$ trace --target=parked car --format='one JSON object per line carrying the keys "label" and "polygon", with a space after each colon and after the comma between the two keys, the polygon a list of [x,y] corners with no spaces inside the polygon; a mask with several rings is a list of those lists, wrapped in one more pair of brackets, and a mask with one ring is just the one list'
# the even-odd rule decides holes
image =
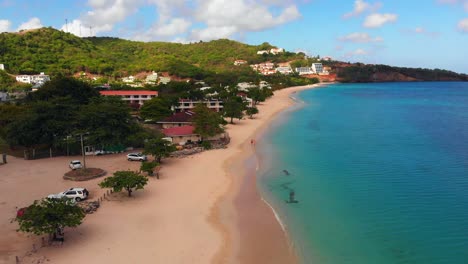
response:
{"label": "parked car", "polygon": [[56,194],[52,194],[48,196],[48,198],[53,199],[57,199],[68,198],[73,200],[77,202],[81,201],[87,198],[89,194],[89,192],[87,189],[83,188],[71,188],[63,192]]}
{"label": "parked car", "polygon": [[142,154],[143,153],[130,153],[128,154],[127,155],[127,160],[132,161],[145,161],[147,160],[147,156]]}
{"label": "parked car", "polygon": [[71,161],[69,165],[70,169],[75,170],[75,169],[79,169],[83,168],[83,167],[80,161],[78,160],[74,160],[72,161]]}

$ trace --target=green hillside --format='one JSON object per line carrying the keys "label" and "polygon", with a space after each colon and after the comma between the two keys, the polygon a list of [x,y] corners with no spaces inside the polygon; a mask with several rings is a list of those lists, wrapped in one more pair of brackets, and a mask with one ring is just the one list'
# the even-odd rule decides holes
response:
{"label": "green hillside", "polygon": [[252,63],[256,63],[268,60],[283,61],[299,58],[303,56],[288,52],[276,56],[272,55],[262,56],[256,54],[257,50],[273,48],[268,42],[257,46],[243,44],[238,42],[224,39],[214,41],[186,44],[162,42],[139,42],[107,37],[80,38],[74,35],[50,28],[44,28],[18,33],[0,33],[0,62],[6,65],[8,72],[15,74],[45,72],[52,75],[61,74],[67,75],[82,71],[119,77],[143,71],[168,71],[173,74],[182,77],[202,77],[209,73],[238,70],[232,63],[237,59],[243,59]]}

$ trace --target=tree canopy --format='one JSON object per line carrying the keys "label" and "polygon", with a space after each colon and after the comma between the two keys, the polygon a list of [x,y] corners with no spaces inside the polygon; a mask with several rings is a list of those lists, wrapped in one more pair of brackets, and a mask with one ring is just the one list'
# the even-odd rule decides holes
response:
{"label": "tree canopy", "polygon": [[197,104],[194,110],[195,116],[194,114],[193,120],[195,128],[194,132],[199,135],[203,138],[215,136],[223,132],[224,130],[222,127],[224,119],[216,112],[211,111],[205,104]]}
{"label": "tree canopy", "polygon": [[161,120],[166,117],[170,116],[172,113],[170,103],[164,99],[159,97],[155,97],[150,100],[145,102],[145,104],[141,107],[140,112],[140,116],[145,120],[151,120],[151,122],[156,122]]}
{"label": "tree canopy", "polygon": [[153,155],[158,163],[161,163],[161,159],[164,157],[169,157],[170,153],[175,152],[176,148],[172,143],[164,139],[163,139],[162,135],[160,135],[146,141],[144,148],[144,153]]}
{"label": "tree canopy", "polygon": [[102,188],[111,188],[115,192],[119,192],[125,189],[128,193],[129,198],[134,190],[143,189],[148,182],[148,178],[135,172],[131,171],[117,171],[110,177],[105,178],[99,185]]}
{"label": "tree canopy", "polygon": [[47,198],[40,201],[36,201],[31,205],[22,209],[20,214],[16,218],[16,220],[19,224],[19,231],[31,233],[38,235],[45,234],[54,234],[64,227],[75,227],[81,224],[85,214],[81,208],[70,202],[66,199],[49,199]]}

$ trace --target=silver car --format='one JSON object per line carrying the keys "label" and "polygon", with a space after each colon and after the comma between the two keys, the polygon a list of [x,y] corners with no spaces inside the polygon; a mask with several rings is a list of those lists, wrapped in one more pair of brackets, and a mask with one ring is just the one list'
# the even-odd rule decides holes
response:
{"label": "silver car", "polygon": [[83,167],[80,161],[78,160],[74,160],[70,162],[69,165],[70,169],[74,170],[77,169],[81,169]]}
{"label": "silver car", "polygon": [[147,156],[142,154],[143,153],[130,153],[128,154],[127,155],[127,160],[130,161],[145,161],[147,160]]}

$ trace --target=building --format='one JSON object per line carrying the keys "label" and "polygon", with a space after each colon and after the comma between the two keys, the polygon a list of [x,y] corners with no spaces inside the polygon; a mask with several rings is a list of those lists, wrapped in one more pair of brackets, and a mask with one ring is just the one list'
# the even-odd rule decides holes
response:
{"label": "building", "polygon": [[270,52],[267,50],[259,50],[261,51],[257,51],[258,56],[259,55],[267,54]]}
{"label": "building", "polygon": [[[173,144],[184,145],[188,143],[197,142],[201,141],[202,137],[194,132],[195,128],[194,126],[188,125],[186,126],[174,127],[163,129],[162,132],[165,136],[165,137],[170,138]],[[203,139],[206,140],[220,140],[228,138],[228,137],[227,133],[223,133],[213,137],[205,138]]]}
{"label": "building", "polygon": [[150,84],[156,84],[157,82],[158,75],[157,73],[153,71],[152,74],[148,75],[145,80],[145,83]]}
{"label": "building", "polygon": [[293,72],[290,66],[279,66],[281,67],[277,67],[276,70],[278,72],[282,74],[289,74],[293,73]]}
{"label": "building", "polygon": [[101,96],[119,96],[123,98],[121,99],[131,104],[139,104],[140,106],[144,104],[144,102],[152,99],[158,96],[158,91],[140,90],[131,91],[129,90],[109,90],[107,91],[100,91]]}
{"label": "building", "polygon": [[194,112],[189,110],[190,111],[184,111],[176,113],[173,115],[165,118],[160,121],[156,122],[162,129],[185,126],[190,125],[193,123],[193,119],[195,115],[195,113]]}
{"label": "building", "polygon": [[50,81],[50,79],[49,75],[45,75],[44,72],[42,72],[38,75],[18,75],[16,76],[16,80],[19,82],[31,84],[44,83],[48,81]]}
{"label": "building", "polygon": [[298,67],[294,70],[300,75],[305,75],[312,74],[315,72],[313,72],[311,67]]}
{"label": "building", "polygon": [[247,94],[244,92],[239,92],[237,95],[237,96],[242,98],[243,102],[246,103],[247,108],[248,107],[252,107],[254,106],[253,99],[249,98]]}
{"label": "building", "polygon": [[236,60],[234,63],[235,66],[244,65],[242,64],[247,64],[247,61],[245,60]]}
{"label": "building", "polygon": [[0,70],[5,70],[4,64],[0,64]]}
{"label": "building", "polygon": [[280,53],[283,53],[284,51],[284,49],[282,48],[272,48],[270,51],[270,53],[276,55]]}
{"label": "building", "polygon": [[212,99],[201,101],[193,101],[189,99],[180,99],[178,105],[174,106],[171,107],[172,111],[177,112],[181,112],[191,110],[193,110],[197,104],[205,104],[208,108],[213,110],[217,112],[221,111],[223,107],[223,102],[220,100],[216,99]]}
{"label": "building", "polygon": [[237,86],[239,91],[248,91],[249,89],[257,87],[255,84],[247,82],[241,82],[243,83],[238,83]]}
{"label": "building", "polygon": [[163,84],[166,84],[170,82],[171,80],[171,78],[169,77],[165,77],[161,76],[159,79],[159,82]]}
{"label": "building", "polygon": [[320,60],[327,61],[331,61],[334,59],[332,57],[326,56],[324,57]]}
{"label": "building", "polygon": [[135,78],[134,76],[130,76],[128,77],[124,77],[122,78],[122,82],[127,83],[133,83],[135,82]]}
{"label": "building", "polygon": [[259,84],[259,88],[262,89],[264,88],[271,89],[271,85],[267,82],[265,81],[261,81]]}
{"label": "building", "polygon": [[314,74],[318,74],[323,73],[323,67],[322,63],[313,63],[311,69],[312,67],[312,71]]}

